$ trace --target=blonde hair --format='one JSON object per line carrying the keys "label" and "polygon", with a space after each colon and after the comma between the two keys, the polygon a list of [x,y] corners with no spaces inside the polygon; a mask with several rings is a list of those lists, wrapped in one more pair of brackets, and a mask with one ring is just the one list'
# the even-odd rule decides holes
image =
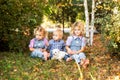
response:
{"label": "blonde hair", "polygon": [[76,22],[72,25],[72,26],[70,34],[72,35],[76,35],[74,33],[75,27],[78,27],[79,28],[81,32],[80,35],[84,35],[84,24],[82,22],[78,21]]}
{"label": "blonde hair", "polygon": [[34,30],[34,35],[36,35],[37,30],[38,32],[42,32],[44,37],[46,37],[47,33],[45,29],[41,26],[37,26]]}
{"label": "blonde hair", "polygon": [[60,37],[61,40],[63,36],[63,31],[61,29],[57,29],[52,33],[55,34],[53,33],[58,33]]}

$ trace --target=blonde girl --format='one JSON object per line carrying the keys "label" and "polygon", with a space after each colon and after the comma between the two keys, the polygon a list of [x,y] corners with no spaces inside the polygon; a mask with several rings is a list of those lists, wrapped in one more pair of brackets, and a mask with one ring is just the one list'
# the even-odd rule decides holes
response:
{"label": "blonde girl", "polygon": [[86,44],[85,37],[83,36],[84,34],[84,25],[80,22],[75,22],[72,27],[71,32],[71,36],[68,37],[66,43],[66,47],[67,53],[70,55],[65,56],[65,60],[68,61],[70,61],[74,59],[76,62],[77,63],[83,66],[83,68],[86,68],[89,63],[89,62],[88,58],[87,60],[84,52]]}
{"label": "blonde girl", "polygon": [[31,52],[31,57],[38,57],[44,60],[47,60],[49,56],[49,52],[48,54],[46,50],[49,44],[48,45],[48,40],[44,37],[46,37],[46,32],[44,28],[40,26],[37,26],[34,30],[34,36],[36,37],[30,40],[29,49]]}

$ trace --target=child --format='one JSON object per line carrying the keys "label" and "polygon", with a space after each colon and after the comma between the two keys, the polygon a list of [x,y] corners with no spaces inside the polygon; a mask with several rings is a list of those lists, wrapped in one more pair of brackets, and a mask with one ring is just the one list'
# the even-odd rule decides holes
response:
{"label": "child", "polygon": [[30,42],[29,46],[29,50],[32,51],[31,56],[32,57],[37,57],[41,58],[45,60],[47,60],[49,56],[49,53],[47,53],[46,48],[47,48],[49,44],[48,45],[48,40],[45,38],[46,34],[46,33],[45,29],[40,26],[39,26],[35,28],[34,31],[35,38],[33,38]]}
{"label": "child", "polygon": [[70,55],[66,56],[65,57],[66,61],[71,61],[73,59],[79,64],[83,66],[83,68],[86,68],[89,63],[89,62],[88,58],[87,60],[85,54],[83,53],[85,49],[85,44],[86,46],[85,41],[85,37],[83,37],[84,29],[84,27],[82,23],[80,22],[75,22],[72,27],[71,32],[71,36],[68,37],[66,43],[66,47],[67,53]]}
{"label": "child", "polygon": [[62,41],[63,33],[60,29],[56,29],[53,33],[53,40],[52,38],[49,42],[49,49],[50,53],[50,57],[51,59],[53,55],[52,54],[52,50],[55,49],[59,49],[61,51],[65,51],[65,44],[63,40]]}

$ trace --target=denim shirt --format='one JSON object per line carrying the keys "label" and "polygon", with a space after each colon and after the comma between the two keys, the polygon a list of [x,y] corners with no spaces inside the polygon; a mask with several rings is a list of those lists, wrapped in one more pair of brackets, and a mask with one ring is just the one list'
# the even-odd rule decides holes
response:
{"label": "denim shirt", "polygon": [[33,39],[32,39],[29,45],[29,47],[32,47],[36,49],[41,48],[43,49],[47,47],[46,46],[44,39],[42,40],[38,40],[35,38]]}
{"label": "denim shirt", "polygon": [[52,51],[54,49],[59,49],[61,51],[65,51],[65,44],[63,40],[56,41],[52,39],[49,41],[49,51]]}
{"label": "denim shirt", "polygon": [[77,51],[81,49],[82,43],[82,39],[78,38],[74,39],[73,39],[70,46],[70,49],[73,50]]}
{"label": "denim shirt", "polygon": [[66,45],[70,47],[71,51],[72,50],[78,51],[79,50],[86,45],[85,38],[81,36],[79,37],[73,36],[69,36],[66,42]]}

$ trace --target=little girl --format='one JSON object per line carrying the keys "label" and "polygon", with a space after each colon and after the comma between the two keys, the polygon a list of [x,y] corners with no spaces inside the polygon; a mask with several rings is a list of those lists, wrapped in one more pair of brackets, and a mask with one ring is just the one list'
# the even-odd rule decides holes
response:
{"label": "little girl", "polygon": [[40,26],[39,26],[35,28],[34,31],[35,38],[34,38],[30,41],[29,48],[29,49],[32,53],[31,52],[31,57],[37,57],[41,58],[45,60],[47,60],[49,56],[49,53],[47,53],[46,48],[47,48],[49,44],[48,45],[48,40],[45,38],[46,34],[46,33],[45,29]]}
{"label": "little girl", "polygon": [[53,40],[52,38],[49,42],[49,48],[50,54],[51,56],[49,57],[52,57],[53,55],[52,54],[52,50],[55,49],[59,49],[61,51],[65,51],[65,44],[63,39],[62,41],[63,33],[60,29],[56,29],[53,33]]}
{"label": "little girl", "polygon": [[70,55],[66,56],[65,57],[66,61],[71,61],[73,58],[78,64],[82,65],[83,68],[86,68],[89,63],[89,61],[90,60],[86,59],[86,57],[84,53],[86,42],[85,41],[85,37],[83,37],[84,29],[84,27],[82,23],[80,22],[75,22],[72,27],[71,32],[71,36],[68,37],[66,43],[66,47],[67,53]]}

